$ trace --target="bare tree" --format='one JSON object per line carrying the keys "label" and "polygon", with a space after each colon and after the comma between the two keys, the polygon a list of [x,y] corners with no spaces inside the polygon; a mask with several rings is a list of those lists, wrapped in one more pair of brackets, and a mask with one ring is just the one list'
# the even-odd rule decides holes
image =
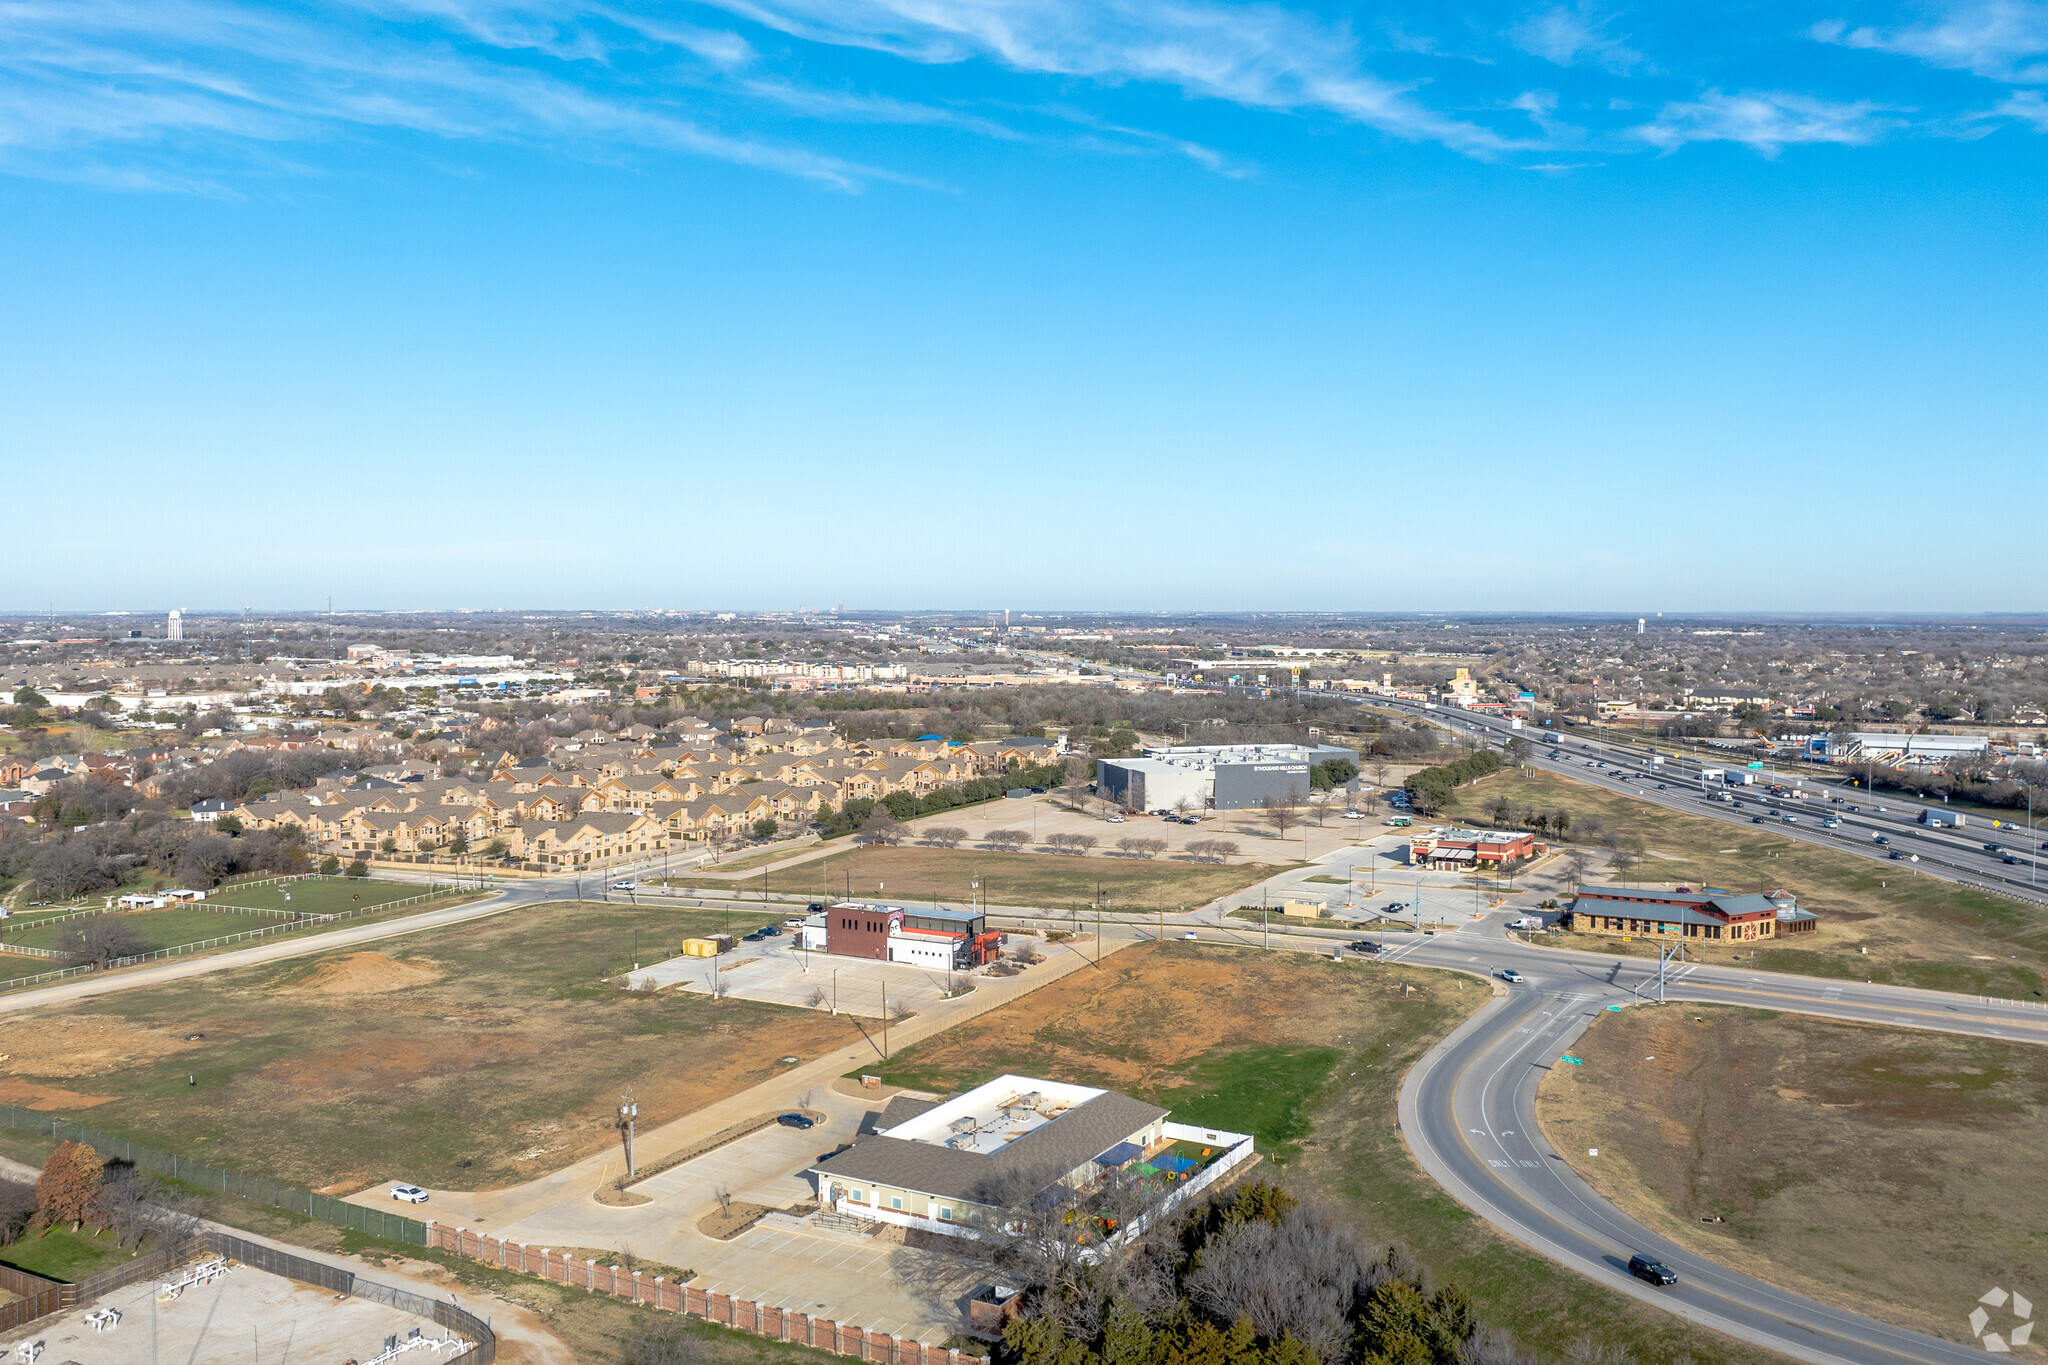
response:
{"label": "bare tree", "polygon": [[804,1003],[809,1007],[815,1009],[824,1007],[828,1002],[829,997],[823,987],[814,987],[806,997]]}
{"label": "bare tree", "polygon": [[796,1097],[796,1103],[799,1110],[808,1111],[813,1110],[814,1091],[807,1090]]}
{"label": "bare tree", "polygon": [[69,958],[75,961],[101,967],[113,960],[138,955],[145,950],[144,940],[134,925],[123,917],[116,915],[101,915],[74,922],[63,931],[59,941],[60,950]]}
{"label": "bare tree", "polygon": [[1028,966],[1041,960],[1042,952],[1036,938],[1026,938],[1012,951],[1012,956],[1017,962]]}
{"label": "bare tree", "polygon": [[865,845],[872,844],[893,845],[900,844],[905,836],[906,830],[902,824],[884,811],[878,810],[868,818],[854,837],[856,843]]}
{"label": "bare tree", "polygon": [[1077,836],[1064,832],[1056,832],[1045,837],[1042,842],[1049,848],[1057,852],[1065,852]]}
{"label": "bare tree", "polygon": [[1085,854],[1091,851],[1099,842],[1097,836],[1090,834],[1075,834],[1069,836],[1069,847],[1078,853]]}
{"label": "bare tree", "polygon": [[1235,841],[1223,839],[1206,839],[1191,842],[1185,846],[1188,852],[1199,859],[1210,861],[1221,862],[1239,853],[1239,846]]}
{"label": "bare tree", "polygon": [[720,1184],[715,1186],[713,1192],[714,1198],[722,1215],[729,1215],[733,1198],[733,1193],[727,1186]]}
{"label": "bare tree", "polygon": [[0,1246],[11,1245],[20,1238],[32,1222],[37,1206],[36,1194],[32,1185],[12,1180],[0,1180]]}
{"label": "bare tree", "polygon": [[1589,856],[1583,849],[1573,848],[1566,853],[1564,860],[1569,878],[1574,888],[1583,884],[1590,862]]}
{"label": "bare tree", "polygon": [[1268,797],[1261,800],[1262,819],[1273,829],[1275,836],[1284,839],[1299,822],[1298,812],[1285,798],[1279,799]]}
{"label": "bare tree", "polygon": [[951,849],[968,838],[968,831],[960,827],[946,826],[926,827],[922,832],[927,841]]}
{"label": "bare tree", "polygon": [[626,1365],[690,1365],[701,1356],[701,1348],[684,1319],[656,1319],[642,1329],[627,1347]]}
{"label": "bare tree", "polygon": [[1347,1227],[1322,1209],[1298,1205],[1277,1221],[1247,1219],[1221,1231],[1204,1246],[1198,1268],[1186,1278],[1189,1300],[1220,1322],[1248,1318],[1260,1336],[1275,1340],[1289,1332],[1326,1361],[1343,1359],[1351,1339],[1353,1307],[1372,1283],[1372,1271],[1387,1279],[1384,1267],[1372,1263]]}
{"label": "bare tree", "polygon": [[1007,829],[1002,829],[989,832],[983,836],[984,842],[1004,851],[1015,851],[1030,841],[1030,836],[1026,831]]}

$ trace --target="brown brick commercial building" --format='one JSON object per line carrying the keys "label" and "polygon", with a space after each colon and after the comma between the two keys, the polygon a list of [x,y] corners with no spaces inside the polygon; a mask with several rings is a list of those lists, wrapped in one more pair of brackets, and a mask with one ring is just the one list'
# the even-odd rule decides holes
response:
{"label": "brown brick commercial building", "polygon": [[1797,908],[1795,897],[1790,892],[1740,893],[1708,889],[1699,892],[1587,887],[1580,890],[1563,923],[1576,931],[1650,937],[1679,937],[1726,942],[1788,937],[1814,931],[1818,916]]}
{"label": "brown brick commercial building", "polygon": [[1447,828],[1411,835],[1409,861],[1412,866],[1441,870],[1495,866],[1508,859],[1528,859],[1541,850],[1533,835],[1528,832]]}

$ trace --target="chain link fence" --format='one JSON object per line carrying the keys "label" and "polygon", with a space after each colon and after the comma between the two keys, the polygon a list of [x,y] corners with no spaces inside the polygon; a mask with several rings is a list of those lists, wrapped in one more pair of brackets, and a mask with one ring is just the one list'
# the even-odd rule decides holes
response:
{"label": "chain link fence", "polygon": [[0,1123],[10,1128],[62,1140],[75,1140],[93,1147],[103,1159],[122,1159],[141,1169],[210,1191],[239,1196],[390,1241],[419,1246],[427,1245],[426,1224],[397,1213],[369,1208],[145,1147],[113,1135],[21,1107],[0,1105]]}

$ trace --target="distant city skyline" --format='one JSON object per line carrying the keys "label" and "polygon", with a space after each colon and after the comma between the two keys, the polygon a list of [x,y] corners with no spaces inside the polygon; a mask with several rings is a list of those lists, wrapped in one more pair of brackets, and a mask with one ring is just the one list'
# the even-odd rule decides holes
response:
{"label": "distant city skyline", "polygon": [[2048,496],[2048,0],[1797,0],[1786,6],[1283,4],[751,0],[621,11],[561,0],[457,0],[308,10],[187,0],[159,6],[14,6],[0,22],[0,441],[20,529],[0,607],[25,612],[227,600],[262,608],[507,602],[549,607],[1031,599],[1110,609],[1611,611],[2028,612],[2044,604],[2026,575],[1991,570]]}

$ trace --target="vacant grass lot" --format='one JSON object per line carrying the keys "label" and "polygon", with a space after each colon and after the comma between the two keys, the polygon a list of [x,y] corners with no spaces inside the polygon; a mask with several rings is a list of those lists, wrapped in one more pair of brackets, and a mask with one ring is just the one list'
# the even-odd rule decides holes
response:
{"label": "vacant grass lot", "polygon": [[[1785,888],[1796,894],[1802,907],[1822,914],[1820,930],[1796,946],[1742,950],[1745,966],[2012,998],[2041,995],[2048,963],[2048,911],[1966,889],[1886,863],[1800,843],[1756,826],[1738,825],[1657,806],[1550,774],[1515,771],[1496,774],[1459,791],[1461,810],[1476,819],[1493,799],[1505,796],[1519,804],[1571,811],[1576,822],[1596,815],[1607,832],[1642,839],[1649,855],[1633,877],[1645,883],[1712,885],[1741,891]],[[1653,945],[1590,935],[1573,944],[1601,951],[1655,956]],[[1728,961],[1737,949],[1689,944],[1688,951],[1707,961]]]}
{"label": "vacant grass lot", "polygon": [[1950,1340],[1972,1341],[1966,1319],[1978,1297],[1995,1284],[2048,1305],[2048,1187],[2027,1173],[2048,1143],[2048,1049],[2033,1045],[1914,1032],[1729,1008],[1671,1005],[1603,1015],[1575,1048],[1587,1065],[1553,1071],[1538,1090],[1538,1112],[1545,1134],[1590,1182],[1637,1218],[1714,1258],[1821,1299]]}
{"label": "vacant grass lot", "polygon": [[1178,1120],[1220,1124],[1256,1135],[1261,1151],[1280,1157],[1284,1183],[1336,1201],[1371,1245],[1400,1244],[1472,1294],[1485,1318],[1514,1330],[1524,1346],[1555,1359],[1582,1336],[1631,1348],[1639,1362],[1665,1361],[1687,1354],[1701,1365],[1758,1365],[1771,1357],[1713,1336],[1559,1268],[1510,1243],[1454,1202],[1415,1165],[1394,1122],[1399,1082],[1413,1062],[1491,996],[1482,984],[1451,973],[1170,941],[1125,949],[1102,971],[1074,975],[898,1054],[880,1073],[888,1082],[947,1093],[1008,1072],[1111,1087],[1168,1107]]}
{"label": "vacant grass lot", "polygon": [[[746,889],[794,894],[866,897],[966,904],[980,894],[991,904],[1066,909],[1094,904],[1099,890],[1114,909],[1153,911],[1196,907],[1270,876],[1276,867],[1258,864],[1216,865],[1162,859],[1158,860],[875,846],[848,850],[810,863],[734,884]],[[979,879],[982,892],[969,889]]]}
{"label": "vacant grass lot", "polygon": [[435,889],[421,884],[370,879],[322,878],[287,882],[223,886],[211,894],[210,903],[248,908],[288,911],[300,914],[325,914],[366,908],[392,901],[422,896]]}
{"label": "vacant grass lot", "polygon": [[[374,952],[348,951],[131,991],[0,1022],[0,1100],[57,1112],[152,1146],[315,1189],[348,1189],[391,1175],[450,1189],[503,1185],[552,1170],[613,1140],[611,1116],[621,1090],[633,1088],[650,1128],[776,1073],[783,1057],[809,1058],[858,1034],[845,1018],[738,1000],[620,991],[606,979],[673,952],[683,937],[733,923],[732,916],[663,908],[562,902],[391,940]],[[772,917],[765,914],[737,921],[747,929]]]}
{"label": "vacant grass lot", "polygon": [[55,1228],[42,1231],[30,1231],[12,1245],[0,1247],[0,1262],[43,1277],[68,1283],[81,1281],[130,1258],[130,1253],[120,1248],[110,1232],[95,1237],[90,1229],[74,1233],[66,1228]]}

